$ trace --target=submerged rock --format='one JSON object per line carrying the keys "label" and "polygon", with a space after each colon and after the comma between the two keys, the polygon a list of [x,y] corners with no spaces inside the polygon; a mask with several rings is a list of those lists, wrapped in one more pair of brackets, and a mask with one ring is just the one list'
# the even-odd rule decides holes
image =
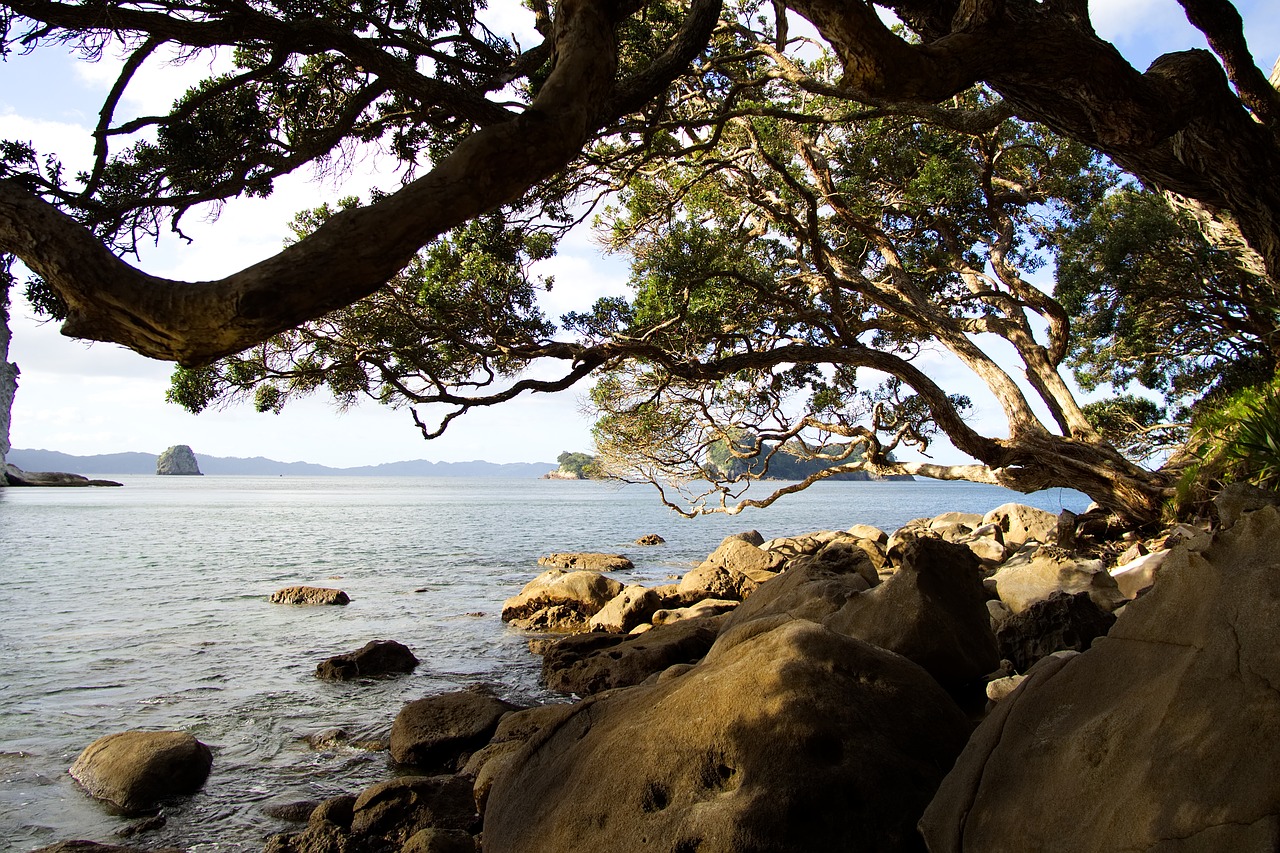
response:
{"label": "submerged rock", "polygon": [[69,770],[70,774],[90,795],[113,804],[126,813],[131,814],[148,810],[167,797],[193,793],[203,786],[212,766],[212,754],[209,748],[188,733],[172,731],[127,731],[99,738],[82,752]]}
{"label": "submerged rock", "polygon": [[157,475],[173,475],[196,476],[201,475],[195,456],[191,448],[186,445],[175,445],[162,452],[157,459]]}

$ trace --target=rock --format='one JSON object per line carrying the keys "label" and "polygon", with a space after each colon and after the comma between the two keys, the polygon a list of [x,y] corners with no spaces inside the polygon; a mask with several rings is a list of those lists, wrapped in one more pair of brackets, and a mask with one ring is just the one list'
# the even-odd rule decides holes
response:
{"label": "rock", "polygon": [[759,583],[771,577],[783,568],[786,559],[783,555],[764,550],[756,543],[743,538],[743,534],[728,537],[705,559],[698,569],[708,569],[722,567],[737,575],[743,575]]}
{"label": "rock", "polygon": [[262,810],[265,815],[280,820],[297,823],[306,823],[321,802],[316,800],[303,800],[283,803],[271,803],[263,806]]}
{"label": "rock", "polygon": [[736,534],[732,534],[726,538],[726,542],[729,539],[736,539],[758,547],[762,546],[765,540],[761,534],[755,530],[748,530]]}
{"label": "rock", "polygon": [[122,483],[101,479],[90,479],[79,475],[60,472],[30,472],[24,471],[10,464],[0,465],[0,486],[67,487],[121,487]]}
{"label": "rock", "polygon": [[886,544],[888,540],[888,536],[886,532],[874,526],[865,524],[856,524],[846,530],[850,535],[859,539],[868,539],[882,545]]}
{"label": "rock", "polygon": [[1251,512],[1266,506],[1280,506],[1280,493],[1263,489],[1245,483],[1236,483],[1224,487],[1213,500],[1214,508],[1218,516],[1220,529],[1229,529],[1247,512]]}
{"label": "rock", "polygon": [[410,837],[401,848],[400,853],[476,853],[477,848],[474,836],[463,830],[451,829],[428,828],[419,831]]}
{"label": "rock", "polygon": [[678,622],[703,619],[721,615],[737,608],[741,602],[734,600],[707,598],[685,608],[659,610],[654,613],[652,619],[654,627],[670,625]]}
{"label": "rock", "polygon": [[164,828],[167,824],[167,817],[162,813],[131,822],[114,833],[117,837],[128,838],[148,832],[154,831]]}
{"label": "rock", "polygon": [[355,835],[379,836],[403,844],[416,833],[425,829],[472,830],[477,822],[471,781],[464,777],[452,775],[400,777],[372,786],[360,794],[354,804],[350,831]]}
{"label": "rock", "polygon": [[1275,746],[1280,736],[1280,579],[1275,542],[1280,541],[1280,511],[1265,507],[1243,515],[1201,555],[1178,549],[1168,555],[1155,588],[1126,605],[1124,617],[1087,652],[1064,659],[1051,657],[1034,667],[1019,690],[982,722],[922,820],[921,829],[932,853],[1019,853],[1030,850],[1115,851],[1273,851],[1279,832],[1280,774]]}
{"label": "rock", "polygon": [[368,643],[359,650],[325,659],[317,667],[315,676],[327,680],[349,680],[407,673],[412,672],[419,662],[408,647],[393,640],[375,640]]}
{"label": "rock", "polygon": [[388,731],[384,728],[374,728],[353,734],[342,728],[330,728],[301,737],[311,749],[319,751],[330,751],[344,747],[354,749],[372,751],[386,751],[388,747]]}
{"label": "rock", "polygon": [[1011,662],[1018,673],[1025,673],[1040,659],[1059,651],[1085,651],[1096,638],[1107,635],[1117,618],[1110,612],[1099,607],[1086,592],[1069,595],[1058,591],[1045,600],[1036,602],[1020,613],[1014,614],[1003,620],[996,632],[1001,658]]}
{"label": "rock", "polygon": [[707,599],[742,601],[752,594],[760,584],[749,577],[726,566],[704,563],[686,574],[681,580],[678,586],[678,594],[685,600],[695,602]]}
{"label": "rock", "polygon": [[642,546],[653,546],[665,544],[666,540],[661,536],[655,533],[650,533],[641,536],[634,541],[634,544]]}
{"label": "rock", "polygon": [[68,772],[90,795],[113,804],[128,815],[148,810],[165,798],[193,793],[201,788],[209,774],[212,763],[212,754],[208,747],[189,734],[175,731],[125,731],[100,738],[84,749]]}
{"label": "rock", "polygon": [[755,621],[732,638],[722,635],[711,655],[684,674],[579,702],[568,717],[527,744],[509,762],[492,786],[485,812],[485,853],[652,850],[739,853],[747,851],[923,850],[913,826],[941,776],[965,741],[970,726],[948,696],[921,669],[900,657],[804,621],[775,620],[771,631]]}
{"label": "rock", "polygon": [[799,536],[777,538],[766,541],[760,546],[763,550],[780,555],[788,560],[801,556],[806,556],[814,554],[830,541],[843,534],[833,531],[817,531]]}
{"label": "rock", "polygon": [[1000,661],[982,586],[978,560],[968,548],[938,539],[921,538],[904,546],[900,570],[879,585],[851,597],[822,622],[826,627],[900,654],[924,668],[944,687],[952,689],[974,682],[998,667]]}
{"label": "rock", "polygon": [[1004,545],[995,539],[986,537],[976,538],[971,537],[963,543],[982,562],[989,565],[997,565],[1005,559],[1006,551]]}
{"label": "rock", "polygon": [[1125,564],[1113,568],[1110,573],[1122,595],[1128,599],[1133,599],[1144,590],[1154,585],[1160,569],[1170,551],[1158,551],[1134,559]]}
{"label": "rock", "polygon": [[537,559],[540,566],[579,571],[607,572],[634,569],[634,563],[624,555],[588,552],[577,552],[575,553],[552,553]]}
{"label": "rock", "polygon": [[1193,552],[1200,552],[1206,550],[1212,542],[1212,537],[1206,530],[1189,524],[1181,523],[1173,526],[1159,547],[1166,550],[1180,545]]}
{"label": "rock", "polygon": [[975,530],[983,526],[984,518],[982,514],[959,512],[948,512],[939,515],[930,520],[929,529],[943,539],[950,542],[958,542],[963,541],[970,537]]}
{"label": "rock", "polygon": [[349,595],[338,589],[304,586],[295,586],[281,589],[271,595],[270,602],[299,605],[347,605],[350,601]]}
{"label": "rock", "polygon": [[728,630],[759,618],[786,615],[792,618],[820,622],[840,608],[849,598],[870,588],[873,584],[868,578],[878,578],[875,568],[865,553],[839,549],[794,559],[788,566],[787,571],[765,584],[727,618],[723,630]]}
{"label": "rock", "polygon": [[1031,540],[1046,544],[1053,541],[1058,527],[1058,516],[1047,511],[1015,503],[1007,503],[990,511],[983,516],[982,524],[995,524],[1000,532],[1003,543],[1008,547],[1020,546]]}
{"label": "rock", "polygon": [[622,584],[595,571],[567,571],[560,569],[548,569],[524,587],[519,594],[504,601],[501,619],[505,622],[519,622],[523,628],[537,625],[539,611],[557,608],[553,614],[544,614],[543,621],[547,630],[574,631],[585,630],[588,620],[624,589]]}
{"label": "rock", "polygon": [[538,706],[509,714],[503,717],[489,744],[472,755],[460,773],[474,780],[473,792],[477,810],[483,815],[494,779],[503,772],[507,765],[519,752],[523,745],[541,732],[557,725],[575,711],[575,706],[567,703]]}
{"label": "rock", "polygon": [[615,633],[627,633],[638,625],[648,621],[661,606],[661,598],[655,591],[637,585],[626,587],[588,621],[588,630],[593,631],[603,631]]}
{"label": "rock", "polygon": [[453,772],[467,755],[485,745],[495,730],[502,715],[520,708],[481,690],[472,689],[430,697],[406,703],[397,715],[391,730],[390,751],[395,762],[428,770]]}
{"label": "rock", "polygon": [[84,840],[72,840],[46,846],[36,849],[31,853],[186,853],[180,848],[171,847],[155,848],[140,848],[136,847],[101,843]]}
{"label": "rock", "polygon": [[[1141,557],[1148,555],[1150,552],[1142,541],[1135,541],[1123,552],[1116,559],[1116,566],[1121,567],[1133,562]],[[1112,568],[1111,573],[1115,576],[1116,570]]]}
{"label": "rock", "polygon": [[583,634],[564,637],[543,654],[542,679],[551,690],[584,696],[611,689],[639,684],[653,674],[676,664],[696,662],[704,657],[718,635],[721,619],[703,617],[675,621],[638,635]]}
{"label": "rock", "polygon": [[986,686],[986,694],[989,701],[997,703],[1008,697],[1025,679],[1026,675],[1012,675],[990,681]]}
{"label": "rock", "polygon": [[1081,558],[1053,546],[1027,547],[1005,562],[990,580],[1000,598],[1016,615],[1037,601],[1045,600],[1056,592],[1071,594],[1086,591],[1101,608],[1110,611],[1124,603],[1125,599],[1115,581],[1105,569],[1101,561]]}
{"label": "rock", "polygon": [[191,448],[186,445],[175,445],[162,452],[157,459],[157,475],[201,475],[196,458]]}

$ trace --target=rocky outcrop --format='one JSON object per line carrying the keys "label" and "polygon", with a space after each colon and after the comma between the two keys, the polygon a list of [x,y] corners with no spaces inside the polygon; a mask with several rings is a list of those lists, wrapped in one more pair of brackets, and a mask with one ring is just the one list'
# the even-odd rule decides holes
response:
{"label": "rocky outcrop", "polygon": [[432,772],[454,772],[470,753],[485,745],[493,734],[502,715],[521,708],[482,690],[465,690],[409,702],[399,712],[391,729],[390,750],[394,761]]}
{"label": "rocky outcrop", "polygon": [[161,475],[193,476],[201,474],[194,453],[188,445],[175,445],[162,452],[157,459],[157,465],[156,474]]}
{"label": "rocky outcrop", "polygon": [[1280,776],[1275,747],[1280,732],[1280,576],[1275,543],[1280,540],[1280,511],[1266,506],[1241,517],[1230,530],[1221,530],[1203,555],[1178,546],[1167,556],[1155,587],[1129,604],[1109,634],[1081,655],[1046,658],[980,726],[920,825],[932,853],[1046,850],[1133,851],[1254,851],[1274,849],[1280,830]]}
{"label": "rocky outcrop", "polygon": [[24,471],[10,464],[0,466],[0,485],[17,486],[70,487],[121,487],[122,483],[103,479],[90,479],[80,475],[60,472],[30,472]]}
{"label": "rocky outcrop", "polygon": [[520,593],[504,602],[501,620],[529,629],[570,632],[586,630],[589,619],[601,610],[624,589],[622,584],[595,571],[568,571],[554,567],[542,573],[523,588]]}
{"label": "rocky outcrop", "polygon": [[653,546],[665,544],[666,540],[658,534],[654,533],[649,533],[638,537],[633,543],[641,546]]}
{"label": "rocky outcrop", "polygon": [[208,747],[186,732],[125,731],[100,738],[84,749],[68,772],[90,795],[113,804],[128,815],[144,811],[169,797],[193,793],[201,788],[209,774],[212,763],[212,754]]}
{"label": "rocky outcrop", "polygon": [[634,569],[632,561],[624,555],[592,552],[569,552],[567,553],[552,553],[539,558],[537,563],[541,566],[564,569],[572,571],[587,571],[604,572]]}
{"label": "rocky outcrop", "polygon": [[278,603],[298,605],[345,605],[350,602],[350,598],[344,591],[331,588],[304,586],[296,586],[283,588],[272,594],[269,600],[273,603]]}
{"label": "rocky outcrop", "polygon": [[970,731],[962,712],[923,670],[901,657],[809,622],[781,618],[722,635],[702,663],[650,684],[583,701],[559,724],[535,737],[508,761],[490,790],[484,816],[484,845],[487,853],[561,853],[568,850],[622,851],[643,849],[735,853],[743,851],[922,850],[913,825]]}
{"label": "rocky outcrop", "polygon": [[408,647],[393,640],[374,640],[356,651],[328,658],[317,665],[316,676],[321,679],[342,681],[407,673],[413,671],[419,662]]}

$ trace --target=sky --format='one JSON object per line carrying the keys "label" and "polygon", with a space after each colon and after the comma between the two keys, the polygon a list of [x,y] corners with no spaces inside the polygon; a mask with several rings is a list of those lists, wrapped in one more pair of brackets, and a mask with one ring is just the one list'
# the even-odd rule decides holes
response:
{"label": "sky", "polygon": [[[582,387],[555,395],[530,395],[489,409],[474,411],[455,421],[442,438],[424,442],[407,410],[395,410],[369,402],[341,413],[322,395],[288,404],[281,414],[260,414],[246,404],[193,415],[163,399],[173,365],[151,360],[115,345],[62,338],[55,323],[41,324],[17,292],[11,310],[11,359],[21,370],[10,435],[14,448],[56,450],[76,455],[138,451],[156,453],[174,444],[189,444],[198,455],[272,458],[346,467],[413,459],[440,461],[549,462],[563,451],[590,451],[590,416],[584,413]],[[392,179],[373,157],[365,157],[343,185],[296,175],[280,181],[271,198],[228,202],[217,221],[190,219],[183,225],[193,244],[170,240],[144,249],[139,266],[149,273],[181,280],[208,280],[227,274],[280,251],[294,213]],[[33,142],[40,151],[57,151],[73,173],[93,150],[89,133],[119,65],[110,61],[89,64],[43,51],[0,64],[0,138]],[[1095,0],[1089,4],[1095,28],[1140,69],[1164,52],[1206,46],[1174,0]],[[540,265],[538,273],[555,276],[555,288],[543,297],[543,308],[553,320],[568,310],[586,308],[599,296],[625,293],[626,269],[618,259],[603,256],[586,228],[569,235],[556,257]],[[120,111],[147,114],[163,111],[187,86],[209,73],[208,63],[147,66]],[[1280,53],[1280,19],[1271,0],[1237,2],[1256,63],[1268,71]],[[519,10],[495,3],[489,21],[497,32],[514,33],[523,45],[534,43],[528,19]],[[1002,430],[999,414],[976,393],[978,428]],[[963,394],[969,381],[958,369],[941,380]]]}

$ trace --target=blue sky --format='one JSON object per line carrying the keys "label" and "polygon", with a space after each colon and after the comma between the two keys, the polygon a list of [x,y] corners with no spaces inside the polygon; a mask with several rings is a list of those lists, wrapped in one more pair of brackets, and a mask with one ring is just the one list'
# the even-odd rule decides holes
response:
{"label": "blue sky", "polygon": [[[581,412],[580,391],[528,397],[458,419],[442,439],[424,443],[407,413],[370,403],[340,414],[322,397],[289,405],[281,415],[259,414],[243,406],[193,416],[162,400],[171,367],[109,344],[87,344],[62,337],[53,324],[39,325],[19,297],[11,308],[13,339],[10,356],[22,369],[10,436],[14,447],[52,449],[79,455],[128,451],[157,452],[175,443],[190,444],[199,455],[256,456],[348,466],[421,458],[436,460],[551,461],[563,450],[588,450],[590,419]],[[216,222],[189,220],[185,228],[197,239],[189,247],[170,240],[143,253],[141,267],[151,273],[186,280],[215,278],[279,251],[294,212],[390,179],[371,158],[359,163],[356,177],[343,186],[296,177],[283,181],[270,199],[230,202]],[[92,149],[88,134],[117,65],[111,61],[88,65],[46,52],[0,64],[0,138],[30,140],[43,150],[57,150],[72,167],[86,159]],[[1174,0],[1107,0],[1090,4],[1096,29],[1140,69],[1163,52],[1205,46]],[[586,231],[572,235],[542,272],[556,276],[556,285],[543,306],[551,317],[589,305],[597,296],[622,292],[626,272],[616,260],[602,258]],[[140,113],[161,110],[190,83],[208,73],[208,64],[148,67],[134,99],[122,106]],[[1280,52],[1280,19],[1273,0],[1237,3],[1256,62],[1268,72]],[[524,16],[496,5],[490,17],[497,32],[515,32],[523,44],[532,43]]]}

